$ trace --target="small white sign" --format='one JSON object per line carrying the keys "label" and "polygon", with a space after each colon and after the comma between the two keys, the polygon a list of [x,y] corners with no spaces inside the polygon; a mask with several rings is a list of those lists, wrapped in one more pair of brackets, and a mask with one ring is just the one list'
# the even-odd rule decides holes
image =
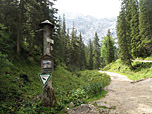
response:
{"label": "small white sign", "polygon": [[53,50],[53,47],[51,45],[51,50]]}
{"label": "small white sign", "polygon": [[54,40],[47,38],[47,42],[50,42],[48,43],[54,44]]}
{"label": "small white sign", "polygon": [[39,77],[43,86],[45,87],[45,86],[50,78],[51,76],[51,74],[39,74]]}

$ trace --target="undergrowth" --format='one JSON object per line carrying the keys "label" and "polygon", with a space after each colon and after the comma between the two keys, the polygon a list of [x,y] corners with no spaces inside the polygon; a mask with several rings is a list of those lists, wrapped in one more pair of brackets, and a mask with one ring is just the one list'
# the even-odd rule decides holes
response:
{"label": "undergrowth", "polygon": [[13,113],[16,114],[49,114],[66,113],[68,107],[73,108],[68,104],[73,103],[75,107],[83,103],[86,103],[94,99],[96,99],[105,95],[107,93],[102,89],[107,85],[108,85],[110,81],[110,77],[105,74],[98,73],[98,71],[89,71],[89,70],[77,72],[73,73],[66,70],[67,69],[65,65],[58,65],[52,75],[53,85],[55,93],[57,100],[56,106],[52,108],[48,107],[43,107],[41,101],[38,97],[42,92],[42,88],[43,88],[40,81],[38,77],[38,73],[40,73],[40,64],[32,63],[22,60],[17,60],[13,62],[9,62],[7,55],[4,55],[0,53],[0,67],[1,65],[0,74],[0,113],[3,114]]}

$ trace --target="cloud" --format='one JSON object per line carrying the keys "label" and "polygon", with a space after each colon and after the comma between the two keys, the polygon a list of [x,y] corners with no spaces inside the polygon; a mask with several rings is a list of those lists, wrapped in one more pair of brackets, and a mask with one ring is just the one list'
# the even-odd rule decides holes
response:
{"label": "cloud", "polygon": [[118,16],[120,9],[120,1],[118,0],[58,0],[56,3],[56,8],[63,12],[64,11],[78,13],[86,15],[89,15],[94,16],[98,18],[106,18],[111,17]]}

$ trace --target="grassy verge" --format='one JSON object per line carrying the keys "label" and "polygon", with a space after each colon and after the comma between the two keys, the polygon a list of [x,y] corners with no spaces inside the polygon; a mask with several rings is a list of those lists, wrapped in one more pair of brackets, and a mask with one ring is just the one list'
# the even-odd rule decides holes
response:
{"label": "grassy verge", "polygon": [[106,66],[103,70],[107,71],[114,72],[122,74],[126,76],[132,80],[135,81],[135,80],[139,80],[143,78],[147,78],[152,77],[152,63],[145,63],[136,61],[132,63],[132,64],[134,68],[134,70],[130,70],[128,66],[122,64],[120,60],[119,60],[115,61],[116,62],[110,64]]}
{"label": "grassy verge", "polygon": [[25,114],[23,113],[31,114],[35,114],[39,113],[44,114],[49,114],[66,113],[66,108],[71,106],[68,105],[72,102],[75,106],[81,105],[79,104],[85,103],[103,96],[106,92],[102,89],[109,84],[110,78],[105,74],[98,73],[98,71],[85,71],[77,72],[73,73],[66,70],[66,66],[62,65],[58,65],[52,75],[53,77],[53,86],[54,88],[57,101],[56,107],[52,108],[48,107],[42,107],[41,104],[41,100],[35,98],[42,93],[42,86],[38,76],[38,73],[40,73],[40,65],[38,64],[23,61],[19,61],[19,60],[13,64],[8,61],[4,61],[8,59],[4,57],[4,60],[0,61],[1,63],[5,63],[7,62],[8,64],[1,67],[0,74],[0,95],[1,93],[0,102],[0,113],[3,114],[10,113]]}
{"label": "grassy verge", "polygon": [[135,60],[151,60],[152,62],[152,54],[151,56],[144,58],[138,58]]}
{"label": "grassy verge", "polygon": [[88,99],[87,102],[90,102],[98,100],[104,97],[105,97],[108,92],[104,90],[102,90],[102,92],[95,96]]}

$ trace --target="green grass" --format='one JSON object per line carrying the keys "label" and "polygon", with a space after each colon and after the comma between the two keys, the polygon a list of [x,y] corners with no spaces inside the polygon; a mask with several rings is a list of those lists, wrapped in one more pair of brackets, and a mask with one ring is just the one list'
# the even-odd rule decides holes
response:
{"label": "green grass", "polygon": [[136,60],[152,60],[152,54],[151,56],[143,58],[139,57],[141,58],[136,58]]}
{"label": "green grass", "polygon": [[98,100],[104,97],[105,97],[108,92],[104,90],[96,96],[93,97],[87,100],[87,102],[90,102]]}
{"label": "green grass", "polygon": [[[77,72],[73,73],[66,70],[67,69],[65,65],[58,65],[52,75],[52,80],[53,86],[57,100],[57,104],[55,108],[43,107],[41,105],[41,101],[35,98],[42,93],[42,89],[43,87],[39,79],[38,74],[39,73],[41,73],[40,64],[32,63],[27,62],[22,60],[22,61],[18,60],[12,64],[2,67],[0,71],[0,92],[1,96],[0,101],[0,112],[1,114],[12,113],[16,113],[20,114],[29,113],[35,114],[40,113],[54,114],[59,113],[66,113],[66,109],[68,106],[70,102],[72,102],[77,106],[83,103],[86,103],[93,100],[99,99],[99,98],[104,96],[106,93],[103,89],[104,87],[110,83],[110,78],[108,75],[99,73],[98,71],[89,71],[89,70]],[[19,75],[24,74],[28,75],[28,80],[27,80]]]}
{"label": "green grass", "polygon": [[152,60],[152,56],[148,57],[143,60]]}
{"label": "green grass", "polygon": [[136,62],[132,62],[132,64],[134,68],[134,70],[130,70],[128,66],[122,64],[120,60],[118,60],[110,64],[105,67],[104,68],[103,70],[107,71],[114,72],[125,75],[126,76],[132,80],[135,81],[135,80],[139,80],[143,78],[152,78],[152,63],[147,63],[135,61]]}

